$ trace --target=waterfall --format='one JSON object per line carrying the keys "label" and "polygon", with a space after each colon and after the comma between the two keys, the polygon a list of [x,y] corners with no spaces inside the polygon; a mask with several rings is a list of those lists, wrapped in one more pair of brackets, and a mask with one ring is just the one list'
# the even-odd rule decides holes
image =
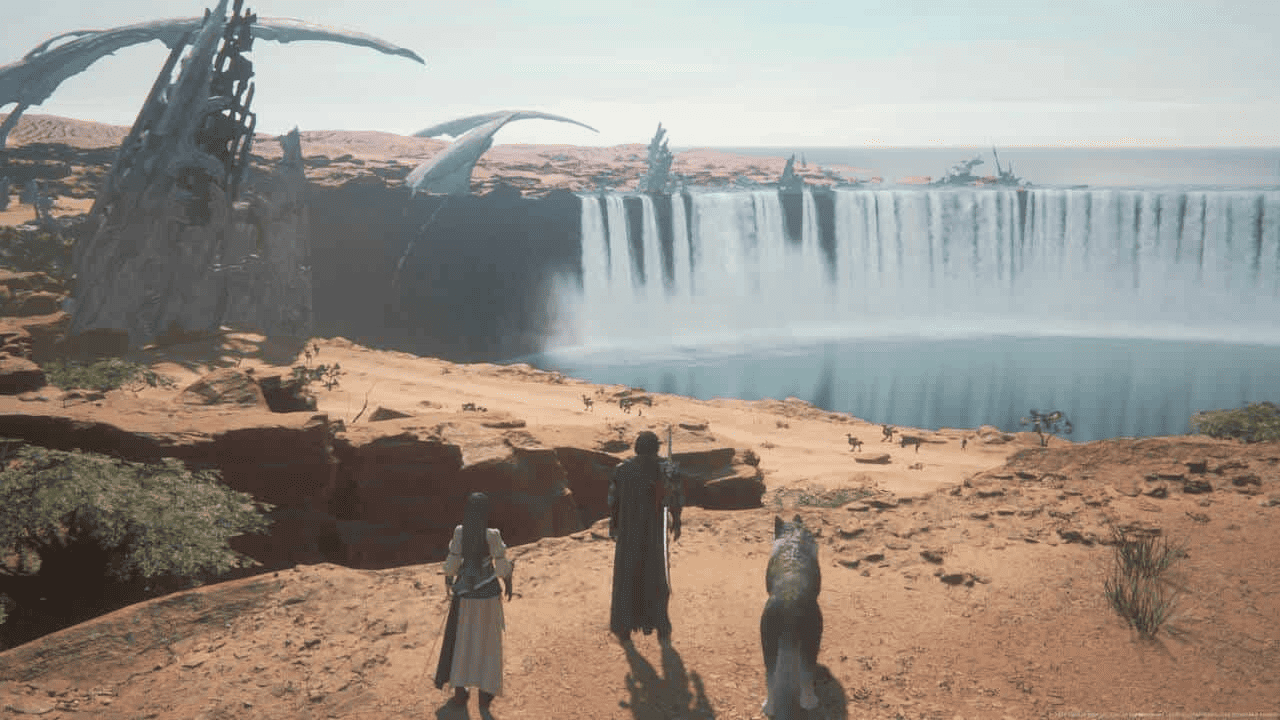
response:
{"label": "waterfall", "polygon": [[687,302],[692,292],[691,282],[690,245],[688,234],[684,198],[680,194],[671,196],[672,206],[673,268],[672,296],[677,303]]}
{"label": "waterfall", "polygon": [[606,233],[603,237],[608,241],[609,273],[609,297],[621,293],[621,297],[629,296],[635,288],[635,282],[633,278],[631,257],[625,207],[621,196],[612,195],[605,198],[606,213],[605,224]]}
{"label": "waterfall", "polygon": [[[562,343],[605,347],[655,341],[694,345],[804,338],[889,336],[1058,335],[1280,342],[1280,190],[1250,190],[838,189],[822,205],[808,189],[795,203],[775,191],[695,192],[671,196],[670,228],[660,228],[655,206],[668,198],[615,194],[582,196],[582,282],[576,297],[560,299],[573,309]],[[629,220],[627,200],[640,210],[639,221]]]}

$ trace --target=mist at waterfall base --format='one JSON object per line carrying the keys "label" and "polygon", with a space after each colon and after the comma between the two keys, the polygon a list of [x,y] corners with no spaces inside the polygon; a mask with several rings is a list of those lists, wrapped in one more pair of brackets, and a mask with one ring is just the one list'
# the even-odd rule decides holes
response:
{"label": "mist at waterfall base", "polygon": [[1189,189],[1167,186],[1151,189],[839,189],[827,196],[806,191],[789,211],[776,191],[693,192],[668,198],[618,194],[582,195],[582,278],[567,279],[558,295],[563,331],[546,352],[522,360],[589,380],[697,397],[796,398],[878,423],[927,428],[972,428],[986,423],[1014,431],[1030,409],[1064,411],[1074,424],[1073,440],[1186,433],[1192,412],[1280,399],[1280,189]]}

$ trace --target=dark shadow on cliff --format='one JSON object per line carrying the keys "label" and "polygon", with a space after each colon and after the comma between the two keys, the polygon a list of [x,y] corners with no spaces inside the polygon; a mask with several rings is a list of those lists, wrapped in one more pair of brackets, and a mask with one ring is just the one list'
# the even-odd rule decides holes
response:
{"label": "dark shadow on cliff", "polygon": [[523,197],[516,188],[500,187],[483,196],[408,195],[402,185],[353,181],[338,187],[311,186],[313,291],[317,335],[341,335],[368,347],[393,349],[460,362],[490,362],[540,351],[545,338],[558,326],[555,299],[562,280],[574,285],[581,275],[580,248],[581,201],[569,191],[554,191],[539,199]]}
{"label": "dark shadow on cliff", "polygon": [[[267,337],[260,333],[223,328],[219,332],[207,335],[163,338],[157,343],[129,353],[130,357],[144,363],[171,362],[198,373],[207,367],[236,367],[246,360],[253,360],[272,366],[286,367],[293,365],[303,350],[310,347],[309,338]],[[316,355],[315,362],[324,363],[323,357]]]}
{"label": "dark shadow on cliff", "polygon": [[688,673],[681,657],[671,645],[663,645],[661,656],[662,675],[640,654],[633,643],[628,643],[624,646],[630,670],[624,680],[630,694],[630,699],[619,704],[630,709],[635,720],[661,720],[674,717],[703,719],[716,717],[707,697],[700,677],[697,672]]}

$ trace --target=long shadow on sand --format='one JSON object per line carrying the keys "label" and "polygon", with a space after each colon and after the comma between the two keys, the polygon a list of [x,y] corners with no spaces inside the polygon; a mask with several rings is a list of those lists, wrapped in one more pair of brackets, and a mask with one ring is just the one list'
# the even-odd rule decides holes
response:
{"label": "long shadow on sand", "polygon": [[[234,367],[244,360],[255,360],[271,366],[284,367],[292,365],[303,351],[313,347],[306,339],[274,336],[268,337],[252,332],[244,332],[225,329],[208,335],[169,339],[140,350],[133,351],[130,356],[147,363],[172,362],[190,370],[199,372],[210,365],[218,367]],[[314,359],[316,363],[323,363],[325,359],[316,353]]]}
{"label": "long shadow on sand", "polygon": [[819,707],[809,713],[809,718],[816,720],[820,718],[827,720],[848,720],[848,697],[842,685],[825,665],[818,664],[815,682],[815,691],[820,701]]}
{"label": "long shadow on sand", "polygon": [[622,704],[630,709],[635,720],[661,720],[674,717],[697,719],[711,719],[716,717],[708,699],[700,676],[696,672],[688,673],[682,659],[673,647],[665,644],[662,648],[661,658],[662,672],[661,677],[653,666],[640,654],[632,643],[627,643],[623,646],[631,669],[624,680],[630,693],[630,700]]}
{"label": "long shadow on sand", "polygon": [[[808,712],[797,706],[793,706],[789,714],[784,713],[782,708],[777,708],[775,715],[784,715],[801,720],[848,720],[848,699],[844,688],[826,666],[819,664],[816,669],[815,678],[815,691],[819,699],[818,707]],[[763,681],[763,667],[760,674]]]}

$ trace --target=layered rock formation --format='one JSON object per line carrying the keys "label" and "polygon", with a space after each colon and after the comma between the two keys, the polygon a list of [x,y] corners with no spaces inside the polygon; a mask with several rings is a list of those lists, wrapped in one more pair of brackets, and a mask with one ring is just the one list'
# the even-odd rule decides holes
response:
{"label": "layered rock formation", "polygon": [[42,272],[11,272],[0,268],[0,355],[6,354],[16,357],[39,360],[50,356],[70,324],[70,316],[61,310],[62,293],[60,284]]}
{"label": "layered rock formation", "polygon": [[[237,537],[234,547],[270,567],[329,561],[363,569],[443,560],[454,525],[459,521],[468,493],[482,490],[492,498],[492,520],[511,546],[571,534],[606,516],[608,477],[622,456],[558,444],[520,427],[523,423],[501,414],[484,412],[464,415],[443,411],[344,428],[324,413],[269,413],[241,371],[223,370],[211,374],[167,404],[127,414],[97,415],[91,402],[63,407],[52,402],[52,387],[22,403],[0,397],[0,434],[56,449],[83,449],[140,461],[173,456],[194,467],[218,469],[227,485],[275,506],[270,535]],[[760,471],[732,449],[701,442],[697,450],[675,454],[689,504],[712,508],[758,507],[765,488]]]}

